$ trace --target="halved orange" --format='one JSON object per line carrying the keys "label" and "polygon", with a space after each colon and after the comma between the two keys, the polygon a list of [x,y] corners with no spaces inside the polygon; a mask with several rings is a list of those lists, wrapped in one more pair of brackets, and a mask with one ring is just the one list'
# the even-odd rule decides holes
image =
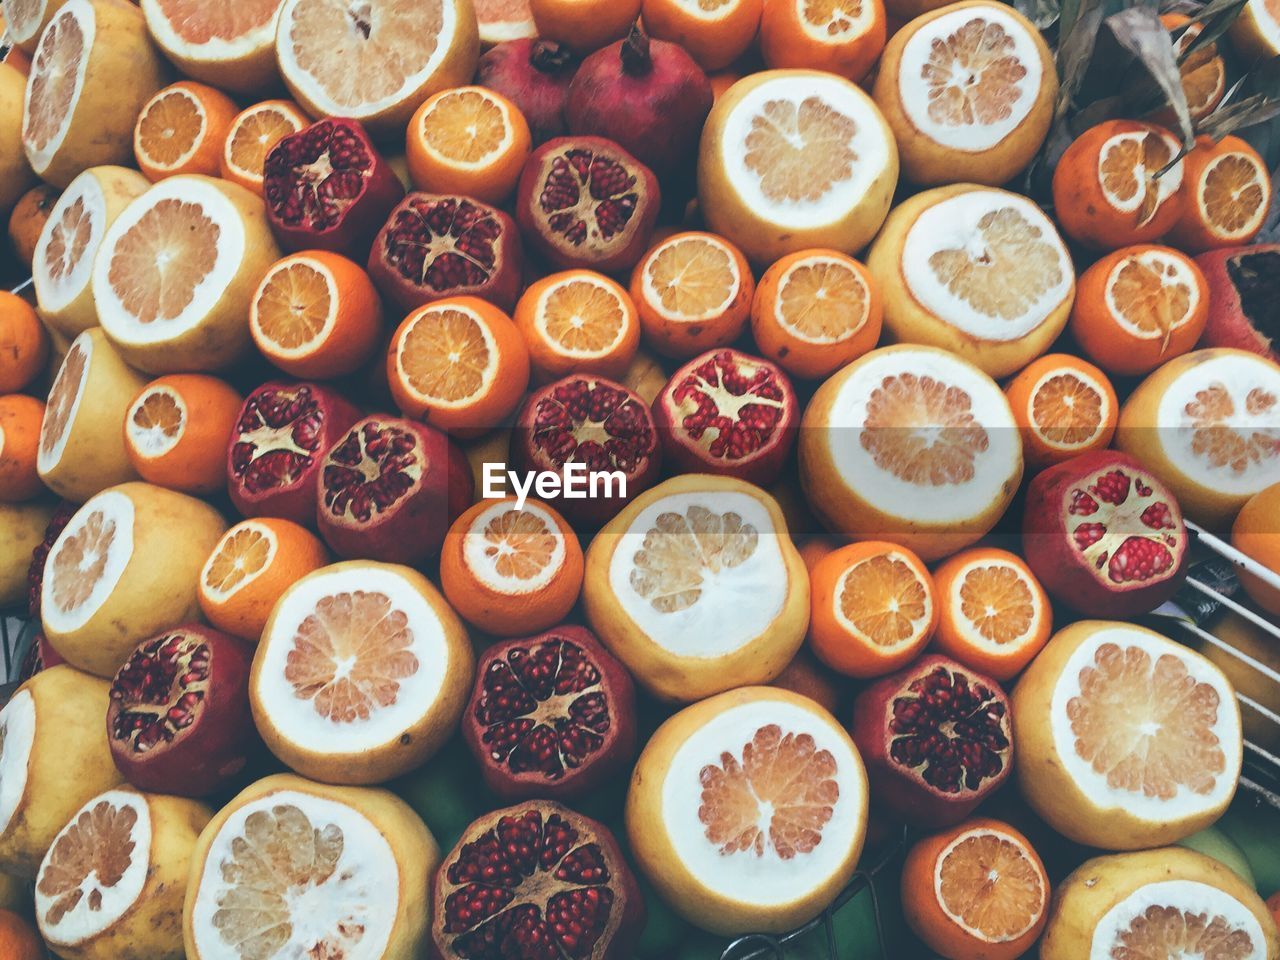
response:
{"label": "halved orange", "polygon": [[1168,240],[1183,250],[1192,253],[1250,243],[1262,228],[1271,204],[1272,190],[1271,179],[1263,159],[1251,145],[1239,137],[1226,136],[1215,144],[1209,137],[1197,137],[1196,147],[1184,157],[1186,199],[1180,217],[1169,232]]}
{"label": "halved orange", "polygon": [[496,92],[480,86],[467,86],[446,90],[431,97],[422,104],[408,124],[407,159],[411,181],[415,189],[432,193],[460,193],[489,203],[500,204],[512,195],[531,148],[531,134],[526,120],[516,105]]}
{"label": "halved orange", "polygon": [[207,375],[178,374],[159,378],[146,385],[129,406],[123,425],[125,448],[133,467],[143,479],[160,486],[198,495],[223,491],[226,484],[226,450],[231,433],[240,414],[243,398],[224,381]]}
{"label": "halved orange", "polygon": [[419,417],[462,438],[477,436],[494,426],[515,409],[529,382],[529,352],[519,331],[508,316],[492,304],[474,297],[451,297],[431,303],[411,313],[394,333],[388,354],[388,380],[394,400],[406,415]]}
{"label": "halved orange", "polygon": [[[1192,23],[1188,15],[1172,12],[1160,15],[1161,22],[1171,34],[1176,34],[1174,45],[1175,55],[1181,60],[1179,67],[1183,89],[1192,121],[1197,122],[1210,114],[1222,100],[1226,91],[1226,74],[1225,65],[1215,43],[1209,43],[1183,59],[1184,53],[1203,29],[1203,23]],[[1172,122],[1172,110],[1167,110],[1156,116],[1160,122]]]}
{"label": "halved orange", "polygon": [[264,517],[242,521],[226,531],[209,556],[200,573],[198,595],[201,610],[212,625],[228,633],[256,643],[277,600],[291,585],[328,562],[328,553],[320,539],[300,525],[284,519]]}
{"label": "halved orange", "polygon": [[764,3],[759,35],[760,47],[766,67],[771,68],[809,68],[826,70],[856,82],[863,80],[884,49],[887,30],[883,0],[771,0]]}
{"label": "halved orange", "polygon": [[735,342],[748,321],[755,289],[754,277],[742,252],[722,237],[704,232],[687,232],[674,235],[654,246],[636,266],[631,279],[631,296],[637,308],[646,344],[661,354],[683,359]]}
{"label": "halved orange", "polygon": [[299,132],[311,122],[297,105],[287,100],[268,100],[254,105],[241,112],[232,120],[223,143],[219,164],[222,177],[261,195],[263,188],[263,170],[266,158],[274,146],[287,136]]}
{"label": "halved orange", "polygon": [[880,338],[883,320],[883,303],[879,285],[863,265],[840,251],[816,249],[796,252],[777,261],[763,275],[757,287],[751,310],[751,327],[759,351],[796,377],[824,378],[874,347]]}
{"label": "halved orange", "polygon": [[906,923],[934,952],[947,957],[993,960],[1014,960],[1028,952],[1048,920],[1050,885],[1043,863],[1025,836],[1007,823],[985,818],[975,818],[919,841],[908,853],[900,880]]}
{"label": "halved orange", "polygon": [[829,667],[850,676],[866,678],[889,674],[914,659],[927,645],[939,622],[939,607],[932,578],[920,558],[906,548],[886,542],[864,541],[839,548],[817,562],[811,574],[811,614],[809,640],[814,653]]}
{"label": "halved orange", "polygon": [[756,38],[762,14],[762,0],[644,0],[642,11],[644,29],[651,37],[680,44],[707,73],[722,70],[746,52]]}
{"label": "halved orange", "polygon": [[514,497],[496,501],[481,501],[460,516],[447,533],[440,560],[440,581],[445,596],[456,611],[471,624],[488,633],[504,637],[536,634],[563,621],[578,599],[583,580],[584,560],[578,538],[566,521],[550,506],[531,499],[518,508]]}
{"label": "halved orange", "polygon": [[626,290],[610,278],[592,271],[579,269],[554,274],[531,284],[517,303],[513,318],[528,347],[533,371],[538,379],[549,382],[573,373],[597,375],[616,380],[622,379],[636,354],[640,339],[640,326],[635,305]]}
{"label": "halved orange", "polygon": [[200,83],[181,81],[159,91],[142,109],[134,129],[134,152],[140,169],[152,182],[180,174],[198,174],[217,176],[220,171],[219,159],[226,137],[237,112],[235,103],[220,91]]}
{"label": "halved orange", "polygon": [[1049,639],[1052,629],[1052,610],[1047,595],[1026,562],[1016,555],[996,548],[974,548],[951,557],[934,572],[940,615],[935,644],[941,651],[966,666],[1002,681],[1010,679],[1025,667]]}
{"label": "halved orange", "polygon": [[1031,363],[1006,386],[1005,392],[1022,435],[1026,459],[1034,466],[1047,466],[1087,452],[1108,447],[1115,433],[1119,409],[1115,388],[1102,370],[1072,354],[1056,353],[1044,356]]}
{"label": "halved orange", "polygon": [[371,357],[382,336],[382,306],[375,287],[364,269],[344,256],[326,251],[306,251],[279,260],[268,271],[254,295],[249,312],[249,329],[260,352],[278,368],[301,379],[325,379],[352,374]]}

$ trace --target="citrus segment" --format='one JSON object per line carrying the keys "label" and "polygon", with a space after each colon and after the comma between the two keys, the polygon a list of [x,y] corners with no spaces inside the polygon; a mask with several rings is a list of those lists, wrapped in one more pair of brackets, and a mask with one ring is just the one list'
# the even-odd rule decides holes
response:
{"label": "citrus segment", "polygon": [[1102,147],[1098,165],[1098,177],[1105,197],[1120,211],[1136,211],[1138,227],[1150,222],[1158,206],[1177,186],[1167,183],[1180,177],[1166,174],[1157,178],[1175,155],[1175,146],[1161,132],[1151,131],[1130,135],[1115,136]]}
{"label": "citrus segment", "polygon": [[881,647],[894,647],[917,635],[930,610],[930,600],[925,586],[907,563],[889,556],[879,556],[857,563],[847,571],[841,585],[838,610],[847,625]]}
{"label": "citrus segment", "polygon": [[1048,901],[1048,892],[1042,868],[1030,860],[1022,843],[994,832],[974,832],[954,840],[938,861],[936,884],[940,904],[948,915],[980,940],[999,943],[1017,939],[1034,927],[1043,914]]}
{"label": "citrus segment", "polygon": [[124,430],[126,450],[134,467],[147,482],[193,494],[210,494],[226,489],[226,448],[244,399],[225,382],[209,376],[180,374],[161,378],[148,385],[134,398],[126,415]]}
{"label": "citrus segment", "polygon": [[141,324],[176,320],[192,305],[197,287],[204,283],[217,263],[221,228],[198,205],[173,198],[160,201],[141,217],[135,229],[120,237],[111,255],[108,278],[124,309]]}
{"label": "citrus segment", "polygon": [[517,106],[506,98],[484,87],[468,86],[447,90],[428,99],[410,121],[407,157],[411,181],[416,189],[436,193],[462,193],[485,202],[502,203],[513,192],[531,148],[531,134],[527,123]]}
{"label": "citrus segment", "polygon": [[272,271],[264,280],[255,299],[256,328],[263,338],[282,351],[294,353],[322,339],[332,328],[336,311],[331,280],[325,273],[304,262],[295,261]]}
{"label": "citrus segment", "polygon": [[540,327],[552,342],[558,344],[565,353],[590,356],[599,355],[613,346],[624,335],[627,317],[626,309],[617,294],[602,285],[598,285],[588,280],[576,279],[565,283],[549,292],[540,307],[538,318]]}
{"label": "citrus segment", "polygon": [[1113,273],[1108,293],[1118,319],[1133,334],[1144,339],[1159,339],[1167,343],[1172,331],[1188,321],[1193,314],[1198,298],[1198,290],[1193,280],[1189,282],[1180,261],[1173,259],[1163,262],[1150,257],[1146,263],[1136,257],[1125,262]]}
{"label": "citrus segment", "polygon": [[251,520],[227,534],[211,556],[202,573],[202,590],[215,600],[224,600],[262,574],[273,560],[278,548],[277,542],[269,527],[254,525]]}
{"label": "citrus segment", "polygon": [[419,394],[443,405],[453,405],[475,397],[490,387],[496,372],[497,356],[487,329],[468,314],[458,310],[440,310],[427,315],[411,328],[404,338],[400,356],[402,366],[408,373],[408,385]]}
{"label": "citrus segment", "polygon": [[[867,314],[869,295],[866,283],[858,273],[836,260],[815,260],[792,267],[779,283],[779,317],[783,324],[798,337],[812,342],[826,344],[840,341],[856,333]],[[851,327],[849,317],[857,318]]]}
{"label": "citrus segment", "polygon": [[248,108],[234,118],[224,139],[220,161],[220,170],[223,177],[260,194],[263,189],[263,171],[267,155],[285,137],[300,132],[309,122],[304,114],[291,101],[273,99]]}
{"label": "citrus segment", "polygon": [[134,128],[134,152],[141,170],[153,181],[182,173],[215,176],[219,173],[219,154],[237,110],[230,98],[214,88],[191,82],[182,82],[163,89],[144,106]]}
{"label": "citrus segment", "polygon": [[142,0],[141,5],[154,41],[184,75],[237,93],[250,94],[279,84],[274,53],[275,31],[282,0],[245,0],[231,4],[211,4],[193,0]]}
{"label": "citrus segment", "polygon": [[596,374],[617,380],[623,377],[635,356],[640,341],[640,326],[635,306],[626,290],[604,275],[584,270],[573,270],[551,275],[530,285],[517,304],[513,317],[529,350],[531,365],[540,379],[553,380],[572,373]]}
{"label": "citrus segment", "polygon": [[1271,204],[1272,186],[1264,160],[1248,142],[1236,136],[1224,136],[1216,143],[1202,135],[1185,159],[1188,199],[1180,218],[1170,233],[1170,239],[1182,249],[1192,253],[1249,243],[1262,227]]}
{"label": "citrus segment", "polygon": [[478,23],[480,39],[483,45],[489,46],[506,41],[537,36],[537,30],[532,17],[529,0],[475,0],[474,5]]}
{"label": "citrus segment", "polygon": [[159,388],[150,391],[135,402],[126,425],[126,432],[137,452],[147,458],[157,458],[172,450],[177,444],[187,422],[187,411],[180,395],[169,389]]}
{"label": "citrus segment", "polygon": [[165,21],[175,34],[186,43],[212,45],[217,42],[232,44],[254,31],[260,30],[273,24],[280,5],[280,0],[242,0],[230,6],[212,5],[195,0],[150,0],[149,4],[161,13]]}
{"label": "citrus segment", "polygon": [[1095,441],[1105,428],[1109,401],[1104,391],[1079,373],[1063,371],[1054,373],[1045,378],[1032,392],[1030,424],[1038,436],[1051,445],[1064,448],[1082,448]]}
{"label": "citrus segment", "polygon": [[79,6],[59,14],[42,35],[40,45],[36,52],[27,86],[23,133],[24,145],[34,168],[39,172],[44,169],[65,138],[84,83],[90,54],[93,11]]}

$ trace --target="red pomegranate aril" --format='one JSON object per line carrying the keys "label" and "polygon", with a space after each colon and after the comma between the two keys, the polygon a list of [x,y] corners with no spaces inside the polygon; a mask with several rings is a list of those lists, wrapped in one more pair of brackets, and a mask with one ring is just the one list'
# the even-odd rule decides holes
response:
{"label": "red pomegranate aril", "polygon": [[519,108],[529,125],[533,144],[538,145],[566,133],[564,110],[570,84],[579,63],[567,47],[552,41],[524,38],[496,44],[480,58],[477,74],[477,83],[509,98]]}
{"label": "red pomegranate aril", "polygon": [[400,418],[378,415],[359,421],[328,450],[316,475],[318,529],[326,542],[340,557],[414,564],[438,553],[450,524],[472,504],[474,478],[463,454],[445,434],[433,427]]}
{"label": "red pomegranate aril", "polygon": [[778,477],[794,445],[801,410],[791,382],[782,370],[770,362],[728,348],[706,352],[679,369],[654,401],[653,410],[667,461],[681,472],[706,472],[730,476],[764,486],[772,484]]}
{"label": "red pomegranate aril", "polygon": [[506,800],[544,796],[559,800],[584,796],[618,776],[626,776],[636,746],[634,685],[624,666],[605,650],[591,632],[580,626],[564,625],[533,637],[504,641],[488,648],[479,662],[474,689],[463,719],[463,735],[489,788]]}
{"label": "red pomegranate aril", "polygon": [[380,292],[405,312],[446,297],[462,295],[478,296],[509,312],[518,298],[523,274],[523,260],[518,230],[513,220],[500,210],[463,196],[411,193],[395,208],[374,241],[369,260],[369,273]]}
{"label": "red pomegranate aril", "polygon": [[[56,507],[44,532],[42,540],[33,550],[27,576],[28,594],[28,617],[34,620],[40,617],[41,598],[45,564],[49,553],[58,537],[74,515],[79,505],[68,501],[62,501]],[[58,662],[63,662],[59,656]],[[46,662],[45,666],[52,665]]]}
{"label": "red pomegranate aril", "polygon": [[359,419],[359,411],[335,390],[313,383],[270,382],[253,391],[246,399],[228,447],[228,489],[233,504],[245,517],[272,516],[313,527],[316,519],[316,477],[323,454]]}
{"label": "red pomegranate aril", "polygon": [[42,632],[37,632],[32,638],[31,645],[22,663],[18,676],[18,682],[23,683],[42,671],[51,667],[65,663],[65,659],[54,649]]}
{"label": "red pomegranate aril", "polygon": [[854,707],[853,737],[866,763],[873,798],[885,813],[919,826],[937,828],[961,822],[1008,777],[1014,755],[1008,697],[995,681],[943,656],[930,655],[874,684],[859,695]]}
{"label": "red pomegranate aril", "polygon": [[281,140],[270,152],[265,160],[263,192],[269,222],[281,246],[290,251],[320,249],[361,256],[393,207],[404,197],[404,188],[386,159],[378,152],[361,124],[356,120],[327,118]]}
{"label": "red pomegranate aril", "polygon": [[204,796],[230,785],[259,745],[248,704],[248,677],[254,649],[246,642],[203,626],[184,625],[141,643],[112,681],[107,719],[107,737],[113,758],[122,775],[140,789],[183,796]]}

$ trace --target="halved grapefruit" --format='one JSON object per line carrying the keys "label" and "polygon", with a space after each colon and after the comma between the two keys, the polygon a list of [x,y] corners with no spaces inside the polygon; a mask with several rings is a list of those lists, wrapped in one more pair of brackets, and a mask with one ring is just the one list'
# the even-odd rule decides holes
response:
{"label": "halved grapefruit", "polygon": [[43,29],[67,0],[6,0],[0,6],[6,34],[15,45],[29,54],[34,53]]}
{"label": "halved grapefruit", "polygon": [[151,35],[164,54],[184,75],[223,89],[247,95],[278,84],[274,42],[281,0],[238,0],[226,3],[210,3],[205,0],[140,0]]}
{"label": "halved grapefruit", "polygon": [[473,4],[478,22],[480,42],[487,46],[511,40],[536,37],[537,29],[534,23],[529,0],[474,0]]}

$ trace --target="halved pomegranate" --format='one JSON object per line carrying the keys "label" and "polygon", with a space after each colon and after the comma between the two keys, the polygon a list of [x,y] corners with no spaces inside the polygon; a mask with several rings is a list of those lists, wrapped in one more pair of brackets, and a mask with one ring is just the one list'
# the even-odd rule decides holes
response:
{"label": "halved pomegranate", "polygon": [[79,505],[69,501],[62,501],[55,509],[45,530],[43,538],[33,551],[27,575],[28,593],[28,615],[32,620],[40,617],[41,600],[45,563],[54,543],[74,515]]}
{"label": "halved pomegranate", "polygon": [[113,760],[123,776],[140,789],[159,793],[195,797],[209,795],[231,784],[259,743],[249,706],[248,681],[254,648],[246,642],[204,626],[183,625],[141,643],[112,680],[107,718],[107,737]]}
{"label": "halved pomegranate", "polygon": [[1040,472],[1029,485],[1023,524],[1024,554],[1033,571],[1054,598],[1087,615],[1111,618],[1132,616],[1151,611],[1172,596],[1182,582],[1189,556],[1188,536],[1181,510],[1171,492],[1132,456],[1105,450],[1084,454]]}
{"label": "halved pomegranate", "polygon": [[679,472],[727,475],[766,487],[777,479],[794,445],[801,409],[790,380],[776,364],[727,348],[704,353],[676,371],[654,403],[653,410],[666,458]]}
{"label": "halved pomegranate", "polygon": [[1008,777],[1014,757],[1008,697],[995,681],[943,656],[930,655],[868,687],[855,701],[852,734],[866,764],[872,796],[885,813],[923,827],[936,828],[961,822]]}
{"label": "halved pomegranate", "polygon": [[558,472],[564,475],[567,464],[582,464],[588,474],[621,476],[623,483],[614,483],[608,494],[586,497],[544,497],[572,522],[599,525],[614,517],[628,501],[657,481],[661,466],[661,451],[657,428],[649,408],[637,394],[618,383],[598,377],[571,375],[532,392],[519,410],[512,439],[512,457],[518,470]]}
{"label": "halved pomegranate", "polygon": [[228,489],[232,502],[244,517],[270,516],[284,518],[308,526],[316,524],[316,480],[322,455],[361,417],[358,410],[333,389],[312,383],[270,382],[253,391],[246,399],[228,446]]}
{"label": "halved pomegranate", "polygon": [[634,956],[636,942],[645,922],[645,907],[634,877],[610,831],[600,823],[552,801],[539,800],[488,813],[473,822],[437,870],[432,889],[432,956],[441,960],[619,960]]}
{"label": "halved pomegranate", "polygon": [[1204,274],[1209,287],[1209,314],[1200,347],[1228,347],[1250,351],[1280,363],[1280,244],[1259,244],[1251,246],[1213,250],[1195,257],[1195,261]]}
{"label": "halved pomegranate", "polygon": [[626,776],[635,754],[636,742],[634,685],[625,668],[582,626],[564,625],[533,637],[505,641],[488,648],[479,663],[475,685],[463,721],[463,737],[480,766],[485,783],[501,797],[511,799],[542,797],[561,799],[585,795],[617,776]]}
{"label": "halved pomegranate", "polygon": [[356,120],[327,118],[281,140],[265,159],[263,193],[269,222],[281,246],[290,251],[321,249],[344,253],[362,253],[406,191],[386,159],[378,152],[362,125]]}
{"label": "halved pomegranate", "polygon": [[517,190],[516,218],[526,241],[551,263],[563,269],[586,268],[611,274],[631,270],[648,248],[661,204],[658,181],[651,171],[614,142],[600,137],[578,136],[553,139],[534,151],[526,162]]}
{"label": "halved pomegranate", "polygon": [[395,208],[375,239],[368,263],[370,275],[382,295],[406,311],[449,296],[466,295],[480,297],[510,312],[519,296],[522,279],[522,253],[518,230],[509,215],[488,205],[463,196],[411,193]]}
{"label": "halved pomegranate", "polygon": [[442,432],[424,424],[377,414],[359,421],[330,448],[315,475],[318,503],[317,524],[323,538],[338,556],[407,564],[414,564],[438,553],[450,524],[472,504],[474,477],[463,452]]}

